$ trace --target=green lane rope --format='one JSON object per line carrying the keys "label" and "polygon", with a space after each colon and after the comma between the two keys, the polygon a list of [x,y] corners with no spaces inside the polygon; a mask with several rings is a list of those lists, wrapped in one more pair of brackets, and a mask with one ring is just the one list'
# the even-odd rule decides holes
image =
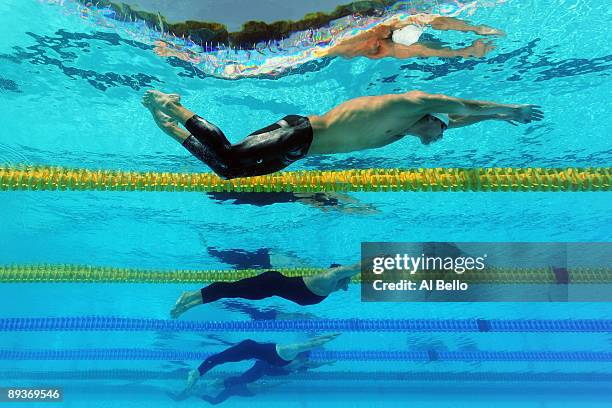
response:
{"label": "green lane rope", "polygon": [[[168,271],[75,265],[0,265],[0,283],[145,283],[168,284],[230,282],[257,275],[265,271],[260,269],[228,270],[172,270]],[[554,283],[559,282],[554,268],[487,268],[480,271],[473,271],[458,275],[444,271],[425,271],[414,276],[419,278],[436,279],[458,279],[467,283],[521,284]],[[612,268],[569,268],[563,278],[570,284],[612,283]],[[287,276],[312,276],[328,270],[327,268],[280,268],[276,270]],[[352,283],[360,283],[360,277],[356,276],[352,279]]]}
{"label": "green lane rope", "polygon": [[364,191],[383,192],[406,191],[435,192],[470,191],[495,192],[517,192],[538,191],[547,192],[610,191],[612,182],[612,167],[576,168],[427,168],[411,169],[379,169],[281,172],[262,176],[225,180],[211,173],[174,173],[140,172],[113,170],[92,170],[42,166],[29,167],[19,166],[11,167],[0,167],[0,191],[31,190],[74,191],[153,191],[176,192],[285,192]]}

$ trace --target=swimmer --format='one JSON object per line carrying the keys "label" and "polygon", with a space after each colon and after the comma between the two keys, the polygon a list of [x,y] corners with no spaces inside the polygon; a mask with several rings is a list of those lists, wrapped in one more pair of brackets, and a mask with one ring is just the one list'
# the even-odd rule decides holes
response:
{"label": "swimmer", "polygon": [[[319,155],[351,152],[377,148],[397,142],[408,135],[417,137],[425,145],[440,140],[447,129],[452,129],[490,120],[506,121],[514,125],[541,121],[543,113],[538,105],[504,104],[479,100],[468,100],[440,94],[430,94],[419,91],[411,91],[406,93],[361,97],[344,102],[321,116],[315,115],[306,116],[290,115],[269,126],[255,132],[236,144],[231,144],[219,128],[181,105],[179,94],[167,94],[157,91],[146,91],[141,101],[151,112],[156,123],[162,130],[180,143],[194,156],[205,163],[221,177],[226,179],[262,175],[276,172],[309,155]],[[179,127],[180,122],[187,130]]]}
{"label": "swimmer", "polygon": [[201,376],[219,365],[230,362],[237,362],[247,360],[257,360],[253,366],[241,375],[227,378],[220,383],[223,389],[216,397],[205,396],[201,398],[212,404],[218,404],[235,395],[244,396],[254,396],[253,390],[247,386],[265,376],[285,376],[292,373],[335,363],[331,361],[313,361],[309,359],[310,351],[325,344],[339,336],[339,332],[314,338],[302,343],[287,344],[267,343],[261,343],[251,340],[245,340],[219,353],[207,358],[198,368],[189,372],[186,388],[180,395],[187,395],[193,388]]}
{"label": "swimmer", "polygon": [[217,301],[221,299],[238,298],[253,300],[259,300],[275,296],[283,298],[303,306],[318,304],[327,298],[331,293],[341,290],[347,291],[351,277],[360,272],[360,264],[349,266],[335,266],[320,274],[312,276],[296,277],[288,277],[277,271],[270,271],[234,282],[215,282],[197,291],[184,292],[179,298],[170,313],[172,318],[177,318],[188,310],[196,306]]}
{"label": "swimmer", "polygon": [[422,40],[421,36],[428,26],[436,30],[446,31],[450,30],[464,32],[471,32],[479,35],[490,36],[502,36],[506,34],[502,31],[485,25],[475,26],[456,18],[425,14],[417,14],[404,19],[392,18],[376,26],[353,37],[342,40],[337,44],[325,49],[320,49],[315,52],[316,57],[333,57],[337,56],[349,59],[362,56],[372,59],[378,59],[389,57],[404,59],[415,57],[439,57],[446,58],[461,57],[465,58],[474,57],[481,58],[491,51],[495,49],[491,42],[485,42],[481,39],[475,40],[470,46],[457,50],[447,47],[442,47],[437,43]]}

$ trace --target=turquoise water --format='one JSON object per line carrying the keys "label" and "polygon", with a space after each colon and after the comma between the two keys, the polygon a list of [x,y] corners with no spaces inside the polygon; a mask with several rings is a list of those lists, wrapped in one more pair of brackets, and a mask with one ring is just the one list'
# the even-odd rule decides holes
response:
{"label": "turquoise water", "polygon": [[[317,115],[352,97],[418,90],[513,103],[537,103],[545,110],[545,121],[516,128],[504,123],[488,123],[449,132],[443,142],[426,147],[408,139],[384,148],[360,153],[308,159],[294,164],[289,170],[388,167],[520,167],[610,166],[612,155],[608,122],[612,53],[608,41],[612,7],[607,1],[511,1],[478,10],[471,20],[505,29],[509,36],[496,40],[497,49],[482,60],[333,60],[311,65],[274,80],[253,78],[233,81],[205,77],[191,66],[157,57],[146,43],[62,12],[60,7],[32,1],[1,0],[0,91],[1,102],[0,165],[27,164],[148,171],[200,172],[209,170],[156,128],[139,97],[150,88],[180,93],[184,104],[220,126],[233,142],[289,113]],[[357,193],[341,199],[342,205],[319,208],[301,202],[236,204],[235,198],[182,193],[4,192],[1,199],[0,264],[74,264],[159,269],[216,269],[315,266],[356,262],[362,241],[609,241],[612,237],[612,202],[606,193],[387,193]],[[606,406],[610,400],[610,381],[558,381],[528,380],[530,373],[612,374],[609,361],[462,361],[392,362],[343,360],[318,370],[311,378],[299,378],[254,398],[233,398],[224,405],[287,406],[401,406],[515,406]],[[204,402],[194,398],[176,404],[164,392],[180,389],[186,370],[197,361],[12,361],[0,362],[1,383],[20,385],[49,384],[66,388],[65,406],[201,406]],[[318,305],[304,308],[276,299],[254,303],[228,302],[199,307],[185,314],[184,320],[248,321],[264,310],[275,310],[302,319],[612,319],[609,304],[567,303],[438,303],[362,304],[356,285]],[[198,285],[41,284],[1,284],[2,317],[114,316],[165,319],[178,294]],[[327,350],[498,351],[612,351],[610,333],[355,333],[347,332],[327,346]],[[308,333],[81,332],[1,332],[1,350],[134,349],[220,352],[225,343],[243,340],[290,341],[306,339]],[[389,372],[431,373],[410,381],[380,380]],[[473,38],[451,33],[433,33],[438,39],[456,44]],[[494,380],[494,373],[514,374],[507,380]],[[235,364],[226,369],[235,372],[248,366]],[[484,379],[469,379],[479,372]]]}

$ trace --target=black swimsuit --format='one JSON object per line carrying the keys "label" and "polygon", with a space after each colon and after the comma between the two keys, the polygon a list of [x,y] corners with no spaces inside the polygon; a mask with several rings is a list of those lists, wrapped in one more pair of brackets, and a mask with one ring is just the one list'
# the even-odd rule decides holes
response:
{"label": "black swimsuit", "polygon": [[269,271],[253,277],[247,278],[234,282],[217,282],[201,289],[203,303],[210,303],[225,298],[240,298],[252,300],[258,300],[274,296],[278,296],[296,303],[300,305],[313,305],[321,302],[328,296],[320,296],[313,293],[306,285],[302,277],[287,277],[276,271]]}
{"label": "black swimsuit", "polygon": [[196,157],[205,163],[216,173],[220,176],[227,179],[268,174],[281,170],[307,154],[313,139],[313,132],[309,119],[303,116],[291,115],[285,117],[274,124],[253,133],[237,144],[232,145],[218,127],[195,114],[185,123],[185,127],[191,134],[183,143],[184,147]]}
{"label": "black swimsuit", "polygon": [[277,352],[275,343],[261,343],[251,340],[245,340],[219,353],[209,357],[197,368],[201,376],[218,365],[230,362],[237,362],[245,360],[254,359],[264,361],[270,365],[280,367],[288,365],[290,361],[285,360],[280,357]]}

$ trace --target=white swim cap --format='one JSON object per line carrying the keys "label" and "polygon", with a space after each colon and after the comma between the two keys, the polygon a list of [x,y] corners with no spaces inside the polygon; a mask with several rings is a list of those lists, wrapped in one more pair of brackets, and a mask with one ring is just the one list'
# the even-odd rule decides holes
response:
{"label": "white swim cap", "polygon": [[425,28],[413,25],[408,25],[399,30],[393,31],[392,36],[393,42],[407,46],[417,43]]}
{"label": "white swim cap", "polygon": [[450,120],[450,119],[448,114],[440,113],[430,113],[431,116],[436,118],[443,122],[448,128]]}

